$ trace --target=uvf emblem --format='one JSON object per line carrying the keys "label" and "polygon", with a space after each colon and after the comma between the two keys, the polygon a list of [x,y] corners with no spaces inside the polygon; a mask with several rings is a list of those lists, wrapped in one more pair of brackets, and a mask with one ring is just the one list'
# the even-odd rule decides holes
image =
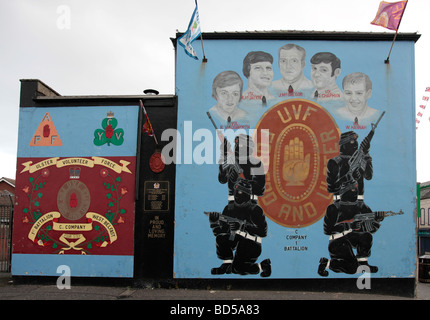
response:
{"label": "uvf emblem", "polygon": [[[259,200],[259,204],[270,219],[284,227],[299,228],[309,226],[316,222],[324,216],[326,208],[333,200],[327,190],[326,179],[326,165],[329,159],[339,155],[338,144],[340,133],[336,123],[328,111],[314,102],[302,99],[292,99],[281,102],[270,109],[262,116],[256,127],[256,133],[263,129],[270,129],[269,150],[269,157],[264,157],[262,161],[268,170],[266,174],[266,192]],[[262,148],[268,148],[259,144],[256,152],[261,154]]]}

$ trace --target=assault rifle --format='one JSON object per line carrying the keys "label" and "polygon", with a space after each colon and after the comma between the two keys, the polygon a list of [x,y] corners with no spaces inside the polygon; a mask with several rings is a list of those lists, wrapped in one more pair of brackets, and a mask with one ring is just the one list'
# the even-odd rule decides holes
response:
{"label": "assault rifle", "polygon": [[[375,124],[371,124],[372,128],[368,135],[364,138],[359,147],[354,153],[351,157],[348,162],[349,164],[349,170],[347,174],[347,181],[350,181],[355,180],[353,176],[353,174],[358,168],[362,167],[362,165],[363,159],[365,155],[365,151],[364,149],[369,146],[372,139],[374,135],[376,129],[380,121],[386,112],[384,110],[383,112]],[[367,146],[363,144],[365,140],[366,142],[367,140]],[[369,150],[366,150],[366,154],[367,152]]]}
{"label": "assault rifle", "polygon": [[[218,212],[219,218],[219,220],[229,224],[232,223],[239,223],[239,227],[238,230],[232,231],[231,231],[230,235],[229,240],[234,240],[234,239],[236,232],[236,231],[243,230],[244,226],[245,226],[248,224],[246,220],[242,220],[222,214]],[[205,212],[203,213],[209,217],[209,216],[211,212]]]}
{"label": "assault rifle", "polygon": [[391,216],[399,215],[403,215],[404,213],[401,209],[399,212],[387,211],[379,211],[367,213],[356,214],[353,219],[353,221],[374,221],[376,220],[376,216],[382,216],[383,218]]}
{"label": "assault rifle", "polygon": [[[360,226],[359,230],[370,232],[372,233],[378,230],[379,227],[375,226],[372,222],[380,222],[386,217],[398,215],[403,215],[404,213],[401,209],[399,212],[387,211],[379,211],[366,213],[356,214],[351,220],[341,221],[344,222],[352,223],[358,221],[363,223]],[[378,221],[376,221],[378,216]]]}
{"label": "assault rifle", "polygon": [[[236,160],[236,158],[231,148],[231,146],[228,146],[228,151],[227,160],[226,164],[231,165],[233,165],[233,168],[242,179],[245,179],[242,168],[240,166]],[[218,137],[222,144],[226,143],[227,141],[225,137],[217,127],[214,121],[211,116],[210,112],[208,111],[206,112],[210,120],[215,128],[217,132]]]}

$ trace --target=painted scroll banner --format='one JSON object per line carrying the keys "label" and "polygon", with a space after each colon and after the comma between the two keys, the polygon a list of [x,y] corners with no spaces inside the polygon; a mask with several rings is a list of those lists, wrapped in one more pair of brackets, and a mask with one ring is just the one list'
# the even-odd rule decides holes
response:
{"label": "painted scroll banner", "polygon": [[[15,237],[14,253],[82,254],[123,255],[133,255],[134,195],[135,182],[134,175],[135,157],[93,157],[89,158],[83,157],[61,158],[18,158],[18,168],[24,168],[20,171],[16,193]],[[63,251],[65,247],[76,249]]]}

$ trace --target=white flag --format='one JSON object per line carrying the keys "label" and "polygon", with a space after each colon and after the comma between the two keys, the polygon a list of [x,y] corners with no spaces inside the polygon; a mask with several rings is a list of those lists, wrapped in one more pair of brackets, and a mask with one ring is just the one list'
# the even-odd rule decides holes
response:
{"label": "white flag", "polygon": [[191,18],[187,31],[178,39],[179,44],[184,47],[185,51],[189,56],[194,58],[194,59],[198,60],[196,53],[191,45],[191,44],[194,40],[200,36],[201,32],[199,17],[197,4],[196,2],[196,7]]}

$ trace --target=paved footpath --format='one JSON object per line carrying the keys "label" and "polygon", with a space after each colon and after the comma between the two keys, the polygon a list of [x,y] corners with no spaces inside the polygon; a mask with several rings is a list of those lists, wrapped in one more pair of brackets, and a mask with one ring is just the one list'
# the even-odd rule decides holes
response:
{"label": "paved footpath", "polygon": [[105,284],[97,285],[73,284],[73,277],[72,279],[70,289],[59,289],[54,279],[52,284],[48,282],[40,283],[28,283],[20,281],[15,281],[7,274],[0,274],[0,300],[153,300],[170,300],[174,301],[187,300],[212,300],[236,301],[245,300],[249,301],[254,300],[288,300],[430,300],[430,283],[417,282],[416,297],[404,297],[395,295],[383,294],[375,294],[368,290],[363,290],[358,293],[341,292],[305,291],[263,290],[243,290],[213,289],[209,288],[205,289],[191,289],[173,288],[169,289],[148,287],[146,288],[138,288],[118,285],[110,286]]}
{"label": "paved footpath", "polygon": [[[209,288],[203,289],[163,288],[154,288],[150,286],[137,287],[107,283],[88,284],[71,281],[70,289],[58,289],[55,279],[41,283],[31,283],[20,281],[0,274],[0,304],[6,308],[17,310],[20,315],[33,317],[43,309],[53,314],[69,314],[74,317],[80,312],[84,312],[87,318],[104,316],[115,317],[118,311],[136,315],[156,314],[158,319],[171,319],[181,317],[187,319],[252,319],[265,320],[282,315],[290,314],[291,310],[300,310],[310,317],[330,314],[335,310],[349,310],[349,314],[359,313],[363,311],[368,312],[376,308],[384,310],[384,315],[390,315],[397,316],[407,308],[403,302],[416,302],[420,300],[430,300],[430,283],[417,282],[416,297],[404,297],[396,295],[371,293],[371,290],[362,290],[358,293],[291,290],[242,290],[228,288],[220,289]],[[424,306],[415,309],[426,310]],[[366,300],[363,304],[359,300]],[[369,303],[376,304],[372,307]],[[386,305],[387,300],[390,304]]]}

